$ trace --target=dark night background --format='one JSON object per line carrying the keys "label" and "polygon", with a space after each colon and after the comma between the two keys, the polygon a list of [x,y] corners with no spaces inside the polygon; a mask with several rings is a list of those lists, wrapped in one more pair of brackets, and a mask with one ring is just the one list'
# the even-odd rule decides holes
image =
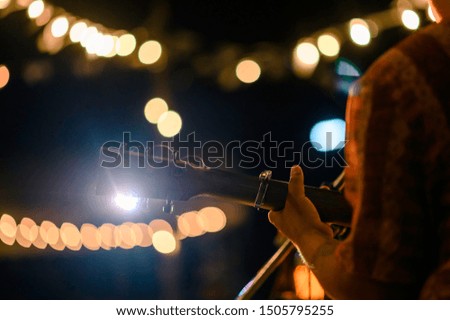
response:
{"label": "dark night background", "polygon": [[[242,86],[234,90],[225,90],[213,79],[197,75],[188,59],[169,59],[166,70],[155,72],[142,68],[131,68],[118,59],[93,61],[89,74],[77,75],[75,71],[87,64],[79,46],[68,46],[54,56],[40,53],[36,48],[37,31],[23,12],[16,12],[0,20],[0,64],[6,64],[12,73],[10,83],[0,91],[0,191],[14,193],[25,180],[44,190],[61,180],[63,184],[76,183],[92,176],[97,164],[99,147],[108,140],[120,140],[123,131],[130,131],[134,139],[142,141],[161,141],[156,128],[148,124],[143,115],[143,108],[148,99],[154,96],[164,96],[183,119],[182,135],[194,132],[201,141],[261,140],[263,135],[270,131],[274,140],[292,140],[300,145],[308,139],[310,129],[318,121],[331,118],[344,118],[346,95],[324,82],[320,75],[334,76],[334,62],[320,64],[317,76],[304,81],[291,73],[288,56],[281,64],[286,69],[283,77],[275,81],[263,75],[255,84]],[[263,214],[254,210],[231,206],[236,221],[219,233],[183,240],[179,253],[173,256],[163,256],[151,247],[128,250],[63,252],[27,250],[0,244],[0,297],[4,299],[232,299],[276,249],[274,243],[275,231]],[[336,0],[310,1],[161,1],[135,0],[131,1],[105,0],[78,1],[61,0],[50,2],[75,15],[98,22],[110,28],[131,30],[144,26],[163,42],[172,34],[182,31],[195,34],[197,54],[214,52],[222,46],[233,44],[245,53],[266,42],[289,52],[298,39],[328,26],[345,22],[352,18],[389,8],[391,1]],[[358,47],[346,42],[340,55],[352,61],[363,70],[385,50],[410,33],[401,27],[382,32],[367,48]],[[22,71],[31,61],[49,66],[50,76],[43,81],[31,84],[23,80]],[[339,168],[306,170],[306,183],[312,185],[332,180],[341,172]],[[15,204],[4,200],[0,205],[0,214],[14,210]],[[288,169],[280,167],[273,172],[277,179],[288,179]],[[245,173],[257,175],[261,167]],[[150,221],[154,215],[141,219]],[[67,216],[67,221],[77,219]]]}

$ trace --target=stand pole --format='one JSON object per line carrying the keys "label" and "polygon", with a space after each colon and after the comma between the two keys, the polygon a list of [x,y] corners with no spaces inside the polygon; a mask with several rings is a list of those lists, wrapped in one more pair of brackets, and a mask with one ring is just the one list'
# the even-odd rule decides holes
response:
{"label": "stand pole", "polygon": [[254,278],[244,287],[235,299],[238,300],[248,300],[252,298],[257,291],[267,279],[278,267],[289,255],[289,254],[295,250],[295,247],[291,241],[287,239],[281,246],[277,251],[266,263],[258,272]]}

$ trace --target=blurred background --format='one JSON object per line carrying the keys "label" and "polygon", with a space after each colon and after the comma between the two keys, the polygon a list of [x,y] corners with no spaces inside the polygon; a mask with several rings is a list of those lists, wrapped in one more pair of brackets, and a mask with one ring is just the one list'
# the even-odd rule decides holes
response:
{"label": "blurred background", "polygon": [[[202,199],[176,204],[173,214],[164,214],[158,201],[145,210],[133,211],[135,203],[125,196],[111,200],[121,209],[102,210],[75,196],[82,190],[95,199],[93,188],[99,164],[99,151],[106,141],[121,141],[124,132],[130,132],[134,141],[162,143],[179,134],[182,140],[193,131],[200,142],[215,140],[225,144],[233,141],[261,140],[269,131],[274,141],[293,141],[298,151],[304,143],[318,142],[324,147],[326,132],[333,132],[333,145],[313,150],[314,156],[323,159],[343,152],[335,143],[345,135],[345,104],[350,84],[359,78],[372,62],[391,46],[433,20],[425,0],[379,1],[348,0],[298,1],[220,1],[100,0],[82,1],[0,0],[0,271],[2,278],[0,297],[4,299],[232,299],[276,250],[275,230],[268,221],[265,213],[231,203]],[[327,168],[305,169],[306,184],[316,185],[333,180],[343,170],[338,163]],[[287,181],[290,170],[283,163],[276,161],[273,177]],[[234,169],[255,176],[267,167],[263,163],[253,169]],[[266,298],[272,290],[273,280],[269,280],[257,297]],[[62,192],[66,198],[52,197],[55,191]]]}

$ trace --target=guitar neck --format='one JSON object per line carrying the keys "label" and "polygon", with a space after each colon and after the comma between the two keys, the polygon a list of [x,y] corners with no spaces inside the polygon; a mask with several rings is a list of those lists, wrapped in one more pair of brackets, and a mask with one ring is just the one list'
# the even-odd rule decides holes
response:
{"label": "guitar neck", "polygon": [[[205,170],[202,174],[198,175],[196,183],[201,189],[201,193],[245,205],[253,206],[256,198],[260,182],[258,177],[249,176],[233,172],[218,170]],[[347,226],[351,223],[352,212],[351,208],[341,193],[320,188],[305,186],[305,194],[314,204],[318,211],[322,221]],[[288,182],[272,179],[269,184],[264,201],[261,208],[268,210],[281,210],[284,206],[288,192]]]}

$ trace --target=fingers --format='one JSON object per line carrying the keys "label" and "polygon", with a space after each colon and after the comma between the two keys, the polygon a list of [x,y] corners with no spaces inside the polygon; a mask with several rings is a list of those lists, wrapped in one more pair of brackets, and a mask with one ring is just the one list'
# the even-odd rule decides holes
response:
{"label": "fingers", "polygon": [[297,165],[296,165],[291,168],[290,175],[290,180],[288,188],[289,194],[295,196],[303,196],[304,194],[304,177],[302,169]]}
{"label": "fingers", "polygon": [[268,214],[268,218],[270,222],[271,223],[276,226],[278,225],[278,222],[280,218],[281,211],[276,211],[271,210]]}

